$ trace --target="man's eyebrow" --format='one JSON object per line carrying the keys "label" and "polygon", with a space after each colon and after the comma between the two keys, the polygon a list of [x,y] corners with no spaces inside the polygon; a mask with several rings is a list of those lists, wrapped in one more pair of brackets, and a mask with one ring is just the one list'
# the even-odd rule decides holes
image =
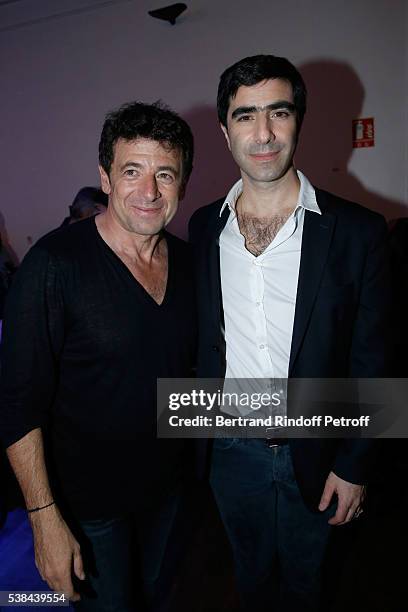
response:
{"label": "man's eyebrow", "polygon": [[164,172],[162,171],[169,172],[169,171],[171,172],[177,176],[179,175],[179,171],[173,166],[169,165],[164,165],[166,166],[159,166],[157,170],[159,172]]}
{"label": "man's eyebrow", "polygon": [[241,106],[236,108],[232,113],[231,118],[233,119],[241,115],[245,114],[249,114],[259,112],[266,110],[272,110],[285,109],[291,112],[295,112],[295,105],[287,100],[281,100],[270,104],[266,106]]}
{"label": "man's eyebrow", "polygon": [[126,161],[121,165],[120,170],[123,170],[129,167],[140,168],[142,167],[142,164],[132,161]]}

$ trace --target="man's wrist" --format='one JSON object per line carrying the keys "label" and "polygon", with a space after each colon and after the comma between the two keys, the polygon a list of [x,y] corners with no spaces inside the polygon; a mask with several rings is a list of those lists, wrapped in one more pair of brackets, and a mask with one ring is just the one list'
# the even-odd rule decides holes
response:
{"label": "man's wrist", "polygon": [[54,499],[53,501],[50,502],[44,505],[38,506],[33,508],[27,509],[27,513],[32,514],[30,513],[35,513],[50,507],[51,505],[52,507],[55,503]]}

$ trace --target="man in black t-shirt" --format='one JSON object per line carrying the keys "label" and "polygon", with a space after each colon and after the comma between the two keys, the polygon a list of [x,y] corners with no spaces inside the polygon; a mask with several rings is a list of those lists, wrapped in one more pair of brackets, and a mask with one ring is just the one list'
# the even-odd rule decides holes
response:
{"label": "man in black t-shirt", "polygon": [[192,169],[193,138],[189,127],[180,117],[160,104],[149,105],[133,102],[106,116],[99,146],[99,166],[102,188],[110,200],[106,212],[43,237],[28,253],[15,279],[6,304],[2,351],[2,396],[0,415],[0,434],[25,498],[34,537],[36,566],[51,588],[68,596],[79,610],[135,610],[133,540],[137,534],[145,594],[152,598],[176,506],[177,491],[183,474],[185,448],[182,441],[156,439],[156,378],[161,377],[189,377],[195,356],[195,323],[193,282],[188,245],[163,230],[175,214]]}

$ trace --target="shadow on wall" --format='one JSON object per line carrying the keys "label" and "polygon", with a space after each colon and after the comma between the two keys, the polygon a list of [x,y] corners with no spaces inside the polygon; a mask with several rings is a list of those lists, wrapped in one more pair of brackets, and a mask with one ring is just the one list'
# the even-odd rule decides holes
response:
{"label": "shadow on wall", "polygon": [[19,260],[14,250],[9,241],[9,239],[5,224],[5,220],[3,215],[0,211],[0,242],[1,248],[6,257],[7,260],[11,262],[15,266],[19,266]]}
{"label": "shadow on wall", "polygon": [[382,214],[389,220],[408,215],[408,209],[403,203],[385,197],[370,191],[347,169],[353,151],[352,144],[352,120],[360,117],[365,94],[363,85],[356,73],[350,65],[328,60],[320,60],[303,64],[299,68],[308,89],[308,105],[296,155],[296,164],[307,176],[317,186],[354,201]]}
{"label": "shadow on wall", "polygon": [[194,168],[187,189],[185,198],[180,202],[178,212],[174,219],[169,225],[169,231],[182,238],[187,239],[187,227],[190,217],[197,208],[209,204],[215,200],[225,196],[234,182],[239,179],[239,171],[231,156],[220,128],[215,107],[209,106],[201,106],[183,114],[183,118],[188,122],[193,132],[195,141],[195,151]]}

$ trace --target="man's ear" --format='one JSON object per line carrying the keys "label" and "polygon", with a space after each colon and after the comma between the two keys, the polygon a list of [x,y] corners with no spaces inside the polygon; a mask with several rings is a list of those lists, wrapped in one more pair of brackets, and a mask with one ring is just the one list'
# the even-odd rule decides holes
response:
{"label": "man's ear", "polygon": [[110,196],[111,190],[110,180],[108,175],[104,169],[99,165],[98,167],[100,175],[101,181],[101,188],[104,193]]}
{"label": "man's ear", "polygon": [[227,128],[221,123],[220,122],[220,126],[223,133],[227,142],[227,145],[230,151],[231,151],[230,141]]}

